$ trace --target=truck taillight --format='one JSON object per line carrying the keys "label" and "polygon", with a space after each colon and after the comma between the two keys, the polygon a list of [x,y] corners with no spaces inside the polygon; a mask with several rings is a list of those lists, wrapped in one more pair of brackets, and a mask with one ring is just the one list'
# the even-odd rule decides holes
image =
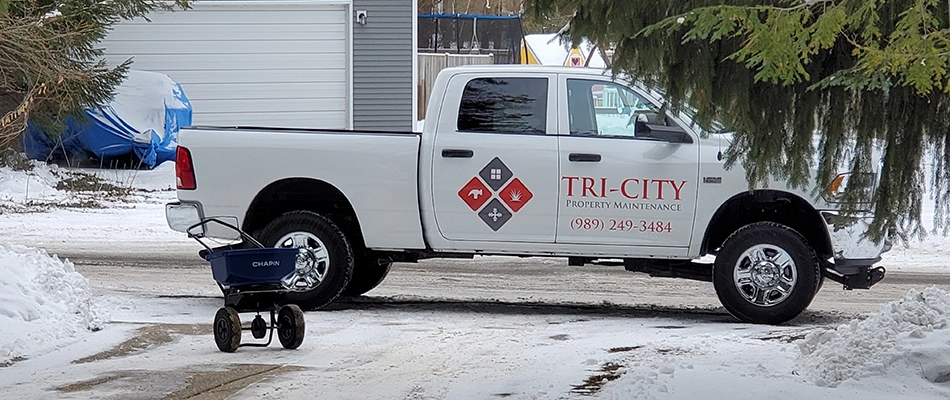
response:
{"label": "truck taillight", "polygon": [[196,189],[196,183],[194,170],[190,151],[186,148],[178,145],[176,152],[176,167],[177,189],[182,190],[192,190]]}

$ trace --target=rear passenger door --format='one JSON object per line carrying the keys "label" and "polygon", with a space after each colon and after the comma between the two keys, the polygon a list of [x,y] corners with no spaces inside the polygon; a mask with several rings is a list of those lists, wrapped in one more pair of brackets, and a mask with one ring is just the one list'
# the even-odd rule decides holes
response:
{"label": "rear passenger door", "polygon": [[[501,248],[509,242],[554,243],[556,233],[558,177],[557,122],[548,111],[557,108],[556,75],[521,75],[516,73],[490,77],[480,74],[460,74],[452,78],[446,91],[456,95],[444,98],[432,155],[431,187],[435,219],[442,237],[454,242],[479,241],[470,248],[487,249]],[[484,242],[498,242],[494,246]]]}

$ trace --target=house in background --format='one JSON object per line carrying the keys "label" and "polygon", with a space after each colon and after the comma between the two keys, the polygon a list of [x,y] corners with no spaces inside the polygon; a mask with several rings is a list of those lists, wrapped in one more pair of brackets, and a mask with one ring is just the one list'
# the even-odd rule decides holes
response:
{"label": "house in background", "polygon": [[415,0],[202,0],[194,3],[191,10],[148,14],[149,22],[141,20],[118,23],[102,43],[108,62],[115,64],[133,56],[133,69],[165,73],[180,84],[193,105],[193,125],[254,126],[402,131],[411,131],[415,121],[417,67],[415,37],[417,20]]}
{"label": "house in background", "polygon": [[607,59],[598,47],[586,40],[582,41],[578,47],[573,46],[569,43],[565,43],[557,34],[536,34],[526,35],[522,44],[520,60],[522,64],[532,64],[579,67],[607,68]]}

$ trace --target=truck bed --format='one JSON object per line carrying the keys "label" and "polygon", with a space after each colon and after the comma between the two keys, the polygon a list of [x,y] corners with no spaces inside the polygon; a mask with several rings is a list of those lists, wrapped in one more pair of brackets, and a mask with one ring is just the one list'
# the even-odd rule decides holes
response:
{"label": "truck bed", "polygon": [[[178,192],[180,201],[201,200],[204,216],[233,216],[243,225],[246,210],[261,190],[281,180],[298,178],[318,180],[334,186],[348,198],[357,214],[367,247],[385,249],[424,249],[419,207],[417,174],[418,168],[420,135],[411,133],[340,130],[194,126],[181,129],[178,144],[191,150],[197,182],[196,190]],[[233,182],[236,176],[242,182]]]}

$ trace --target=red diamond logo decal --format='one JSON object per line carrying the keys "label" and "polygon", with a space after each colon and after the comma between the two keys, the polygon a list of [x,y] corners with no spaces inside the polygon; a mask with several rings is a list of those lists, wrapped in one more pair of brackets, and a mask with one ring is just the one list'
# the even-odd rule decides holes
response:
{"label": "red diamond logo decal", "polygon": [[458,193],[459,197],[474,211],[478,211],[483,205],[491,199],[492,193],[481,181],[478,177],[473,177]]}
{"label": "red diamond logo decal", "polygon": [[517,178],[516,178],[498,193],[500,198],[513,212],[517,212],[534,196],[521,181]]}

